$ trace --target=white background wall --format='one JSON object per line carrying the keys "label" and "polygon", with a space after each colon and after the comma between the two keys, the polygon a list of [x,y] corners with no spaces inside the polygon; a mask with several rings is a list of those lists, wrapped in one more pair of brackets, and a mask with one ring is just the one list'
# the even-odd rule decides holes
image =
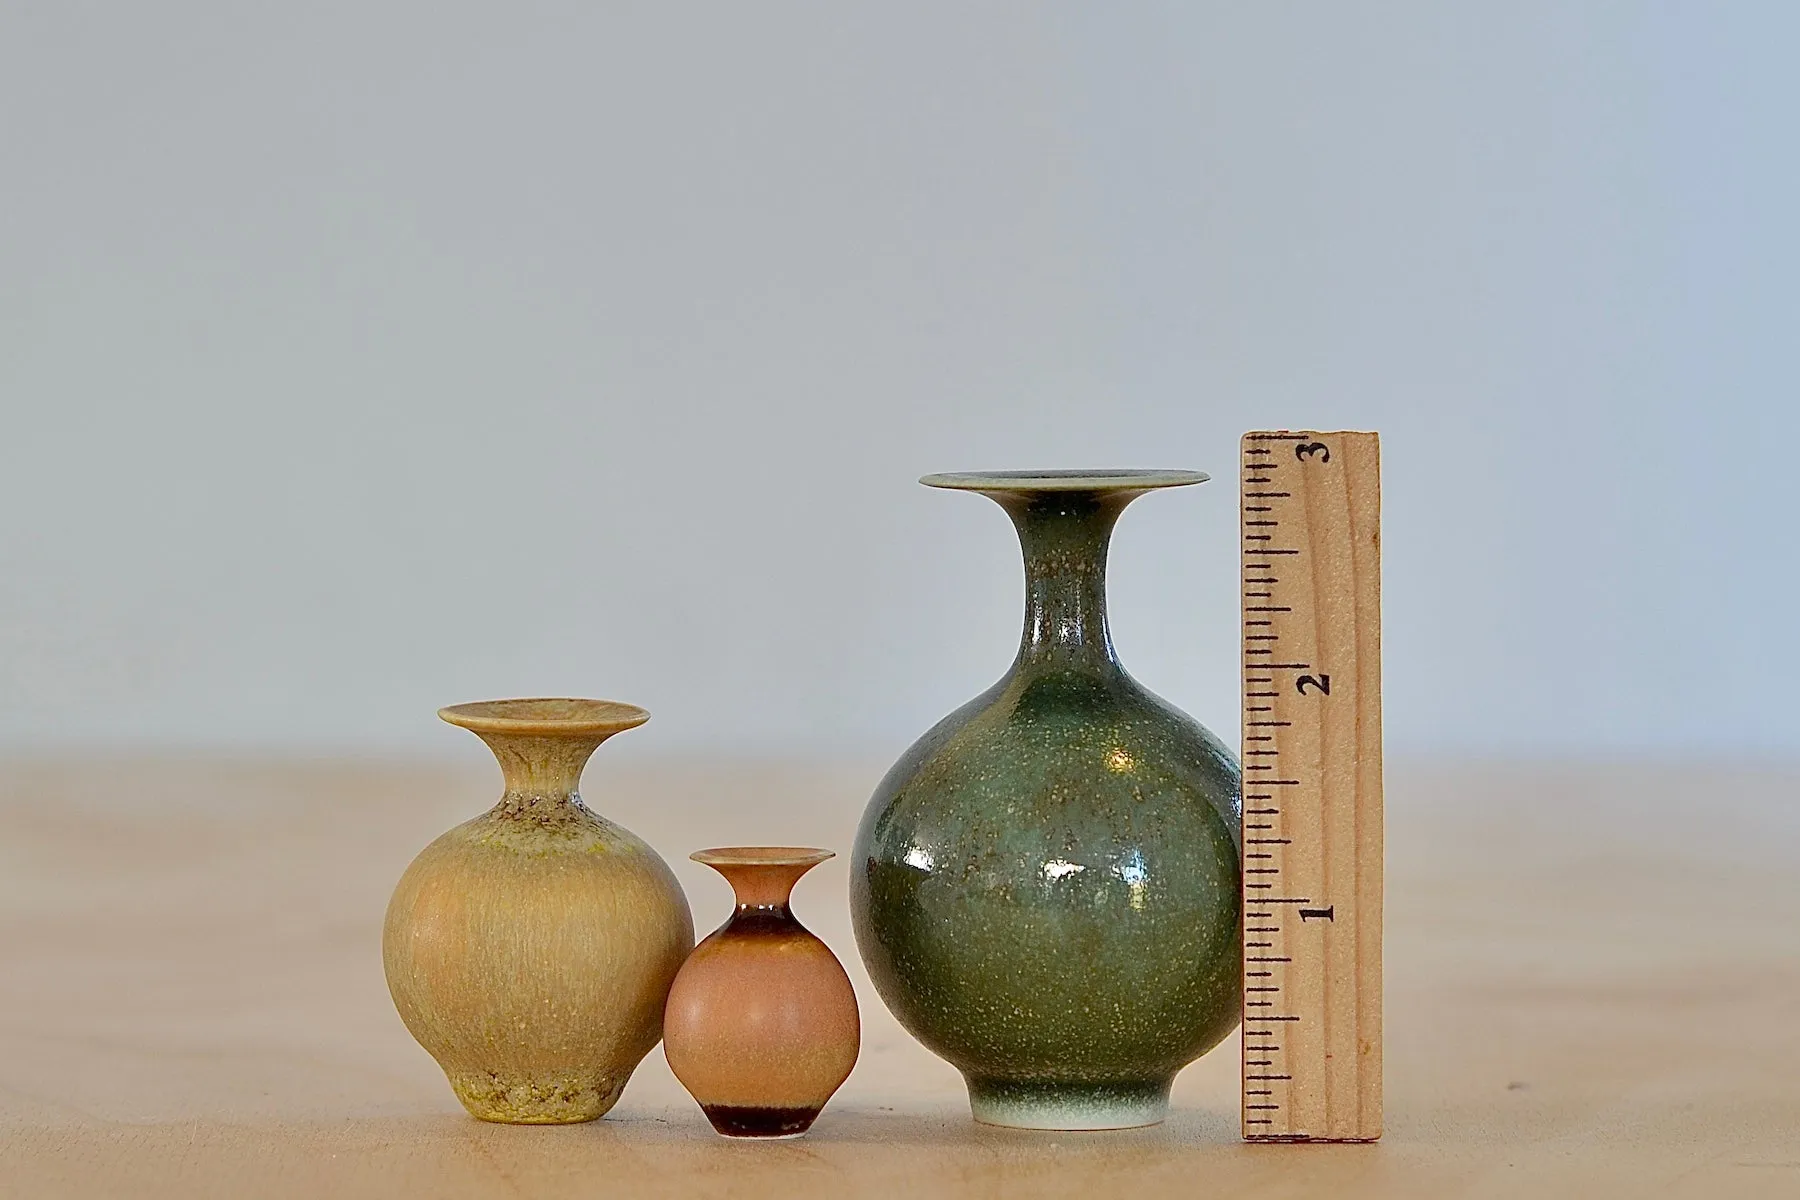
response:
{"label": "white background wall", "polygon": [[923,470],[1106,464],[1211,468],[1221,483],[1143,499],[1120,526],[1113,569],[1116,640],[1136,675],[1232,738],[1236,706],[1234,439],[1246,427],[1378,427],[1386,450],[1388,735],[1399,752],[1784,755],[1800,747],[1800,655],[1794,650],[1800,173],[1795,154],[1800,6],[1785,3],[935,4],[0,4],[0,746],[17,753],[76,746],[429,752],[464,736],[432,720],[439,703],[510,694],[589,693],[643,703],[658,718],[617,752],[890,753],[1003,671],[1017,635],[1019,571],[1009,526],[984,500],[917,488]]}

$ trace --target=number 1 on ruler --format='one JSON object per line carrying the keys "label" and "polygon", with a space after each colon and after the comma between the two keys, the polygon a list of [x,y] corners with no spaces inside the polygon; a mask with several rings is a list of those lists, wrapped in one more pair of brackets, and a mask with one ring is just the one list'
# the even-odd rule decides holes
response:
{"label": "number 1 on ruler", "polygon": [[1382,1117],[1382,755],[1380,689],[1379,445],[1373,432],[1251,432],[1241,443],[1244,885],[1243,1137],[1253,1140],[1367,1141],[1380,1137]]}

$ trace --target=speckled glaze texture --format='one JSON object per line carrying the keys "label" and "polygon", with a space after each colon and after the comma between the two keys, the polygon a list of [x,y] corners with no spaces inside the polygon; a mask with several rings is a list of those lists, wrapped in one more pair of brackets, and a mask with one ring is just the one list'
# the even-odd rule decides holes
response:
{"label": "speckled glaze texture", "polygon": [[438,837],[406,869],[389,904],[382,951],[390,993],[407,1028],[442,1067],[456,1095],[472,1115],[490,1121],[536,1125],[594,1120],[612,1107],[636,1065],[657,1044],[668,987],[693,943],[692,915],[669,866],[637,836],[588,810],[576,789],[584,763],[604,739],[647,718],[642,709],[603,701],[548,699],[491,702],[445,709],[440,715],[483,736],[502,766],[506,791],[494,808]]}
{"label": "speckled glaze texture", "polygon": [[859,828],[852,869],[851,906],[858,946],[881,997],[913,1035],[964,1073],[975,1117],[986,1123],[1044,1129],[1119,1128],[1161,1121],[1175,1072],[1222,1040],[1238,1022],[1241,1002],[1240,921],[1241,791],[1238,761],[1214,735],[1134,681],[1116,660],[1106,626],[1104,575],[1110,531],[1124,505],[1151,488],[1198,482],[1206,477],[1180,471],[927,476],[927,484],[979,491],[1001,503],[1017,526],[1024,553],[1028,612],[1019,655],[1005,678],[932,728],[896,763],[877,788]]}
{"label": "speckled glaze texture", "polygon": [[796,847],[736,847],[697,852],[691,857],[725,874],[736,894],[737,905],[730,919],[696,948],[675,979],[664,1014],[664,1050],[671,1069],[698,1102],[718,1133],[734,1137],[797,1137],[804,1133],[854,1067],[860,1047],[860,1019],[855,995],[847,975],[828,947],[795,919],[789,908],[792,886],[807,870],[833,856],[830,851]]}

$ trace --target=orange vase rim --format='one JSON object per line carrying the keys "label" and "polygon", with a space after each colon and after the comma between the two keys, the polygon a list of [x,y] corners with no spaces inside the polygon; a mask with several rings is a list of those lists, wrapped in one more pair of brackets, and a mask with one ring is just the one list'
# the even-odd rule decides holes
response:
{"label": "orange vase rim", "polygon": [[785,846],[738,846],[706,849],[693,852],[689,857],[696,862],[711,866],[814,866],[836,856],[834,851],[820,848]]}

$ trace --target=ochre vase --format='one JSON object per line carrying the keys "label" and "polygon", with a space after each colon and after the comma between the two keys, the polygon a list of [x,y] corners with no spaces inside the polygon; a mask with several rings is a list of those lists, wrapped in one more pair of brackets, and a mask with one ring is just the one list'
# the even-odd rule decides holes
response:
{"label": "ochre vase", "polygon": [[736,1137],[794,1137],[803,1134],[855,1065],[860,1045],[860,1022],[856,999],[847,975],[828,947],[795,919],[789,908],[791,890],[802,874],[833,856],[831,851],[792,847],[733,847],[696,852],[690,857],[722,873],[735,891],[736,909],[726,923],[700,943],[680,970],[671,989],[664,1018],[664,1050],[672,1071],[695,1098],[718,1133]]}
{"label": "ochre vase", "polygon": [[907,751],[878,785],[859,827],[851,870],[852,917],[859,947],[878,992],[905,1027],[964,1074],[975,1118],[998,1125],[1068,1130],[1128,1127],[1162,1120],[1175,1072],[1223,1039],[1239,1021],[1241,996],[1240,902],[1241,792],[1238,762],[1221,740],[1136,682],[1119,663],[1108,632],[1104,585],[1110,531],[1126,503],[1150,490],[1204,481],[1195,472],[1095,471],[927,476],[922,483],[988,495],[1012,517],[1024,549],[1026,616],[1018,657],[1001,681],[939,722]]}
{"label": "ochre vase", "polygon": [[577,789],[584,764],[604,739],[648,720],[645,710],[612,701],[525,698],[443,708],[439,716],[482,737],[500,762],[506,791],[494,808],[439,837],[405,870],[387,910],[382,950],[390,992],[407,1028],[442,1067],[462,1104],[478,1119],[545,1125],[593,1120],[611,1109],[636,1065],[658,1042],[668,988],[693,943],[692,918],[685,898],[669,866],[641,839],[586,808]]}

